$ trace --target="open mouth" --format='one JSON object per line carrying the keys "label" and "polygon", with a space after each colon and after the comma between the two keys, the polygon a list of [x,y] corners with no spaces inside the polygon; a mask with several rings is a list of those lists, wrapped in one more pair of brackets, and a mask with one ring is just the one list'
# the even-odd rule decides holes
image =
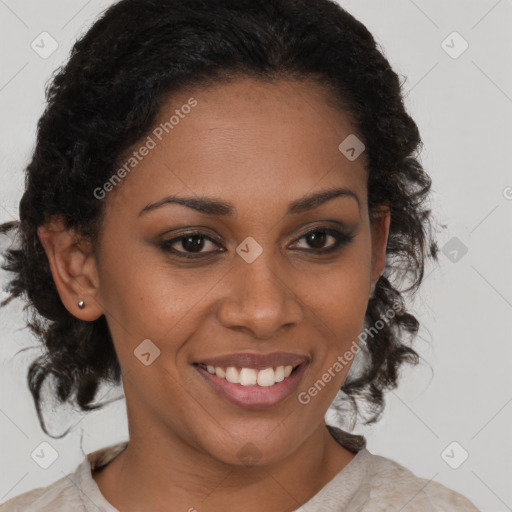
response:
{"label": "open mouth", "polygon": [[284,366],[270,367],[258,370],[258,369],[243,367],[229,367],[225,368],[218,366],[213,366],[202,363],[196,363],[196,365],[209,373],[227,381],[233,384],[237,384],[243,386],[251,386],[270,387],[282,382],[291,376],[303,363],[294,366],[290,365]]}
{"label": "open mouth", "polygon": [[223,367],[214,367],[201,363],[195,363],[194,366],[202,378],[221,396],[233,404],[242,407],[268,407],[276,405],[292,395],[297,388],[308,364],[304,362],[295,366],[268,368],[257,370],[253,368]]}

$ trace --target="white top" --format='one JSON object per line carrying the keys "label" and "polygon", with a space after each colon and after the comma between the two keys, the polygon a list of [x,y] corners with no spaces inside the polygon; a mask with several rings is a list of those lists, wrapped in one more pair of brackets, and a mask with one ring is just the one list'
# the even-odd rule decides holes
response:
{"label": "white top", "polygon": [[[373,454],[367,450],[365,437],[353,435],[329,424],[328,429],[340,444],[357,455],[313,497],[293,512],[369,512],[398,511],[407,504],[406,512],[480,512],[467,498],[437,482],[417,477],[410,471],[393,460]],[[74,472],[46,487],[32,490],[11,499],[0,506],[0,512],[121,512],[109,503],[101,493],[91,474],[92,469],[104,466],[123,451],[129,443],[125,442],[101,449],[87,455]]]}

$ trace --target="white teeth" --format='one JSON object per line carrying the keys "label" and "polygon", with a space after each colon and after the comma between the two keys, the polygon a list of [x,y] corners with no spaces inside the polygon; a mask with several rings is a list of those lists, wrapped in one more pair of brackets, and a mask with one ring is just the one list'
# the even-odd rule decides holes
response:
{"label": "white teeth", "polygon": [[285,368],[282,366],[278,367],[277,367],[275,371],[275,382],[280,382],[284,380],[285,376]]}
{"label": "white teeth", "polygon": [[263,370],[258,371],[257,382],[259,386],[270,386],[274,385],[276,381],[275,374],[273,368],[267,368]]}
{"label": "white teeth", "polygon": [[257,381],[257,375],[256,370],[247,368],[242,368],[240,372],[239,379],[239,383],[244,386],[255,385]]}
{"label": "white teeth", "polygon": [[216,374],[217,377],[224,378],[229,382],[246,386],[251,386],[258,385],[264,387],[268,387],[282,381],[292,373],[293,365],[275,367],[275,369],[271,367],[260,370],[259,371],[251,368],[241,368],[240,372],[234,367],[228,367],[225,371],[222,367],[207,365],[207,371],[212,374]]}
{"label": "white teeth", "polygon": [[228,367],[226,370],[225,377],[228,382],[239,384],[239,375],[237,369],[234,367]]}

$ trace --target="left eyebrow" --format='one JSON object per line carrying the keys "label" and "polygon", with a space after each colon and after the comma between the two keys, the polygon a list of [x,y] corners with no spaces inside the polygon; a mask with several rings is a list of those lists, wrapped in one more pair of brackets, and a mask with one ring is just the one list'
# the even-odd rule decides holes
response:
{"label": "left eyebrow", "polygon": [[[139,213],[140,216],[147,212],[155,209],[167,204],[179,204],[198,211],[206,215],[229,216],[234,216],[237,212],[237,208],[231,203],[214,198],[200,197],[189,197],[170,195],[154,203],[146,205]],[[335,188],[321,191],[313,194],[307,195],[290,203],[286,214],[300,214],[318,207],[322,204],[332,199],[339,197],[346,197],[353,198],[357,203],[360,209],[360,201],[357,195],[351,190],[344,188]]]}
{"label": "left eyebrow", "polygon": [[299,214],[311,210],[332,199],[339,197],[346,197],[355,199],[360,209],[360,201],[358,196],[351,190],[344,188],[335,188],[321,191],[317,193],[305,196],[290,203],[287,214]]}

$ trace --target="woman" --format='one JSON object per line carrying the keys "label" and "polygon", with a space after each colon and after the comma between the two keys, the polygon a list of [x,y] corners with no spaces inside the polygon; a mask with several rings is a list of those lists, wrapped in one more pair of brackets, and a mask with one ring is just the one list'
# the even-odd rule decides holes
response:
{"label": "woman", "polygon": [[0,510],[208,511],[381,510],[477,510],[465,497],[437,483],[423,480],[396,462],[368,452],[364,438],[325,424],[324,415],[333,401],[343,419],[358,414],[367,425],[380,419],[386,390],[396,387],[399,366],[418,363],[418,355],[409,345],[418,330],[418,320],[405,309],[404,292],[414,292],[421,283],[425,258],[436,255],[426,203],[431,181],[413,155],[421,143],[417,127],[404,109],[399,81],[366,28],[336,4],[327,0],[124,0],[112,6],[75,46],[68,64],[56,76],[48,92],[48,106],[39,123],[36,148],[27,170],[26,190],[20,204],[20,222],[3,224],[2,231],[17,230],[22,246],[8,251],[4,268],[15,273],[9,288],[12,297],[25,296],[38,315],[30,323],[48,351],[31,365],[28,378],[43,428],[40,389],[47,376],[54,375],[59,400],[75,400],[83,410],[91,409],[100,382],[123,383],[131,439],[88,455],[71,476],[9,500]]}

